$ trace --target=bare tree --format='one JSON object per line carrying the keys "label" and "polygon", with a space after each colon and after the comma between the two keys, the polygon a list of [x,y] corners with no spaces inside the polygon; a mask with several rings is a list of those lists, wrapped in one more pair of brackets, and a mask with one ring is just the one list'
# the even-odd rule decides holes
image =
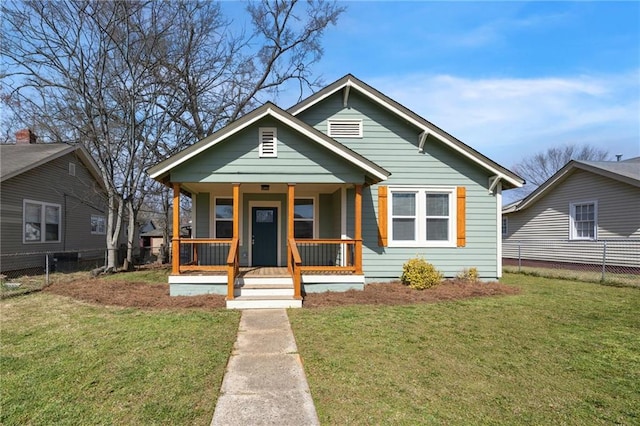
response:
{"label": "bare tree", "polygon": [[132,257],[137,214],[150,188],[144,172],[150,165],[213,132],[277,93],[282,84],[298,81],[301,92],[319,84],[312,77],[311,67],[322,55],[320,39],[326,27],[335,23],[343,9],[334,3],[312,0],[303,4],[296,0],[249,3],[247,8],[252,24],[252,30],[239,30],[225,19],[218,4],[210,2],[162,2],[152,1],[108,2],[81,0],[61,2],[35,0],[3,3],[2,58],[6,68],[2,75],[3,99],[21,120],[16,125],[30,124],[46,130],[44,136],[54,141],[82,143],[94,154],[108,193],[107,239],[108,267],[115,267],[115,254],[123,221],[128,222],[127,263]]}
{"label": "bare tree", "polygon": [[611,158],[608,151],[586,144],[581,145],[575,144],[570,144],[560,147],[552,147],[544,151],[526,157],[521,160],[512,167],[513,171],[525,179],[528,184],[524,187],[514,191],[518,197],[523,197],[534,191],[537,187],[541,185],[571,160],[600,161],[605,161]]}

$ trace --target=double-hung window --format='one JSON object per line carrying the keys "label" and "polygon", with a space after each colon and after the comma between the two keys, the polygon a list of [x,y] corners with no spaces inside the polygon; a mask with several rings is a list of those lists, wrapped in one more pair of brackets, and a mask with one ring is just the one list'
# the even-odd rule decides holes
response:
{"label": "double-hung window", "polygon": [[99,234],[103,235],[106,234],[106,220],[105,216],[99,215],[91,215],[91,233],[94,234]]}
{"label": "double-hung window", "polygon": [[34,243],[57,242],[61,240],[60,232],[61,214],[61,205],[28,200],[24,200],[23,205],[23,241],[26,243]]}
{"label": "double-hung window", "polygon": [[233,238],[233,198],[215,198],[215,210],[214,227],[215,233],[214,238],[220,239]]}
{"label": "double-hung window", "polygon": [[409,187],[404,188],[396,187],[390,187],[391,208],[389,210],[389,221],[391,225],[391,230],[389,238],[389,246],[404,247],[456,246],[455,211],[455,188]]}
{"label": "double-hung window", "polygon": [[595,240],[597,237],[597,203],[593,201],[586,202],[574,203],[570,204],[570,239],[575,240]]}
{"label": "double-hung window", "polygon": [[294,238],[299,239],[314,239],[315,219],[315,207],[313,198],[296,198],[294,202]]}

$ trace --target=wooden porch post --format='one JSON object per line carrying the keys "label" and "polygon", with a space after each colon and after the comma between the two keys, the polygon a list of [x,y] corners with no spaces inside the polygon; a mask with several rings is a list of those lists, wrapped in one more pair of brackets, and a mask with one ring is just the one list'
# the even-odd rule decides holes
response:
{"label": "wooden porch post", "polygon": [[355,213],[355,260],[355,270],[356,274],[363,274],[362,265],[362,185],[355,185],[355,207],[354,205]]}
{"label": "wooden porch post", "polygon": [[[287,193],[287,245],[290,239],[294,238],[294,216],[295,194],[295,184],[288,184]],[[287,267],[290,272],[292,267],[290,256],[287,256]]]}
{"label": "wooden porch post", "polygon": [[179,274],[180,258],[180,183],[173,183],[173,223],[172,246],[172,274],[176,275]]}
{"label": "wooden porch post", "polygon": [[228,276],[227,289],[227,300],[231,300],[234,299],[234,291],[235,281],[238,264],[237,250],[239,250],[239,245],[235,242],[239,240],[239,230],[240,208],[240,183],[233,183],[233,187],[232,191],[233,195],[233,209],[232,236],[235,246],[236,254],[233,260],[233,265],[228,265],[229,270],[227,272]]}
{"label": "wooden porch post", "polygon": [[234,183],[233,186],[233,238],[239,238],[239,223],[240,201],[239,197],[240,189],[240,183]]}

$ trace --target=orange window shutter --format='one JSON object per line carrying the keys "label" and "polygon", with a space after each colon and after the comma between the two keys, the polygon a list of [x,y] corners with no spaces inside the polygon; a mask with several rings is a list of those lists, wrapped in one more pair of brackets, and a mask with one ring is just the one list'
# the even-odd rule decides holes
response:
{"label": "orange window shutter", "polygon": [[379,246],[384,247],[388,246],[388,228],[387,224],[388,212],[388,205],[387,186],[378,186],[378,225],[379,235],[378,242]]}
{"label": "orange window shutter", "polygon": [[457,246],[462,247],[466,246],[466,187],[457,187]]}

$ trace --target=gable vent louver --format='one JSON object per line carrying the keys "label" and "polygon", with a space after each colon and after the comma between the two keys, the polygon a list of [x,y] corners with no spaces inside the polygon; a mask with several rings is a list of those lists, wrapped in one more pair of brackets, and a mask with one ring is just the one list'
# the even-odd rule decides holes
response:
{"label": "gable vent louver", "polygon": [[328,120],[328,136],[336,138],[363,138],[362,120]]}
{"label": "gable vent louver", "polygon": [[276,128],[260,128],[259,135],[259,157],[277,157],[277,133]]}

